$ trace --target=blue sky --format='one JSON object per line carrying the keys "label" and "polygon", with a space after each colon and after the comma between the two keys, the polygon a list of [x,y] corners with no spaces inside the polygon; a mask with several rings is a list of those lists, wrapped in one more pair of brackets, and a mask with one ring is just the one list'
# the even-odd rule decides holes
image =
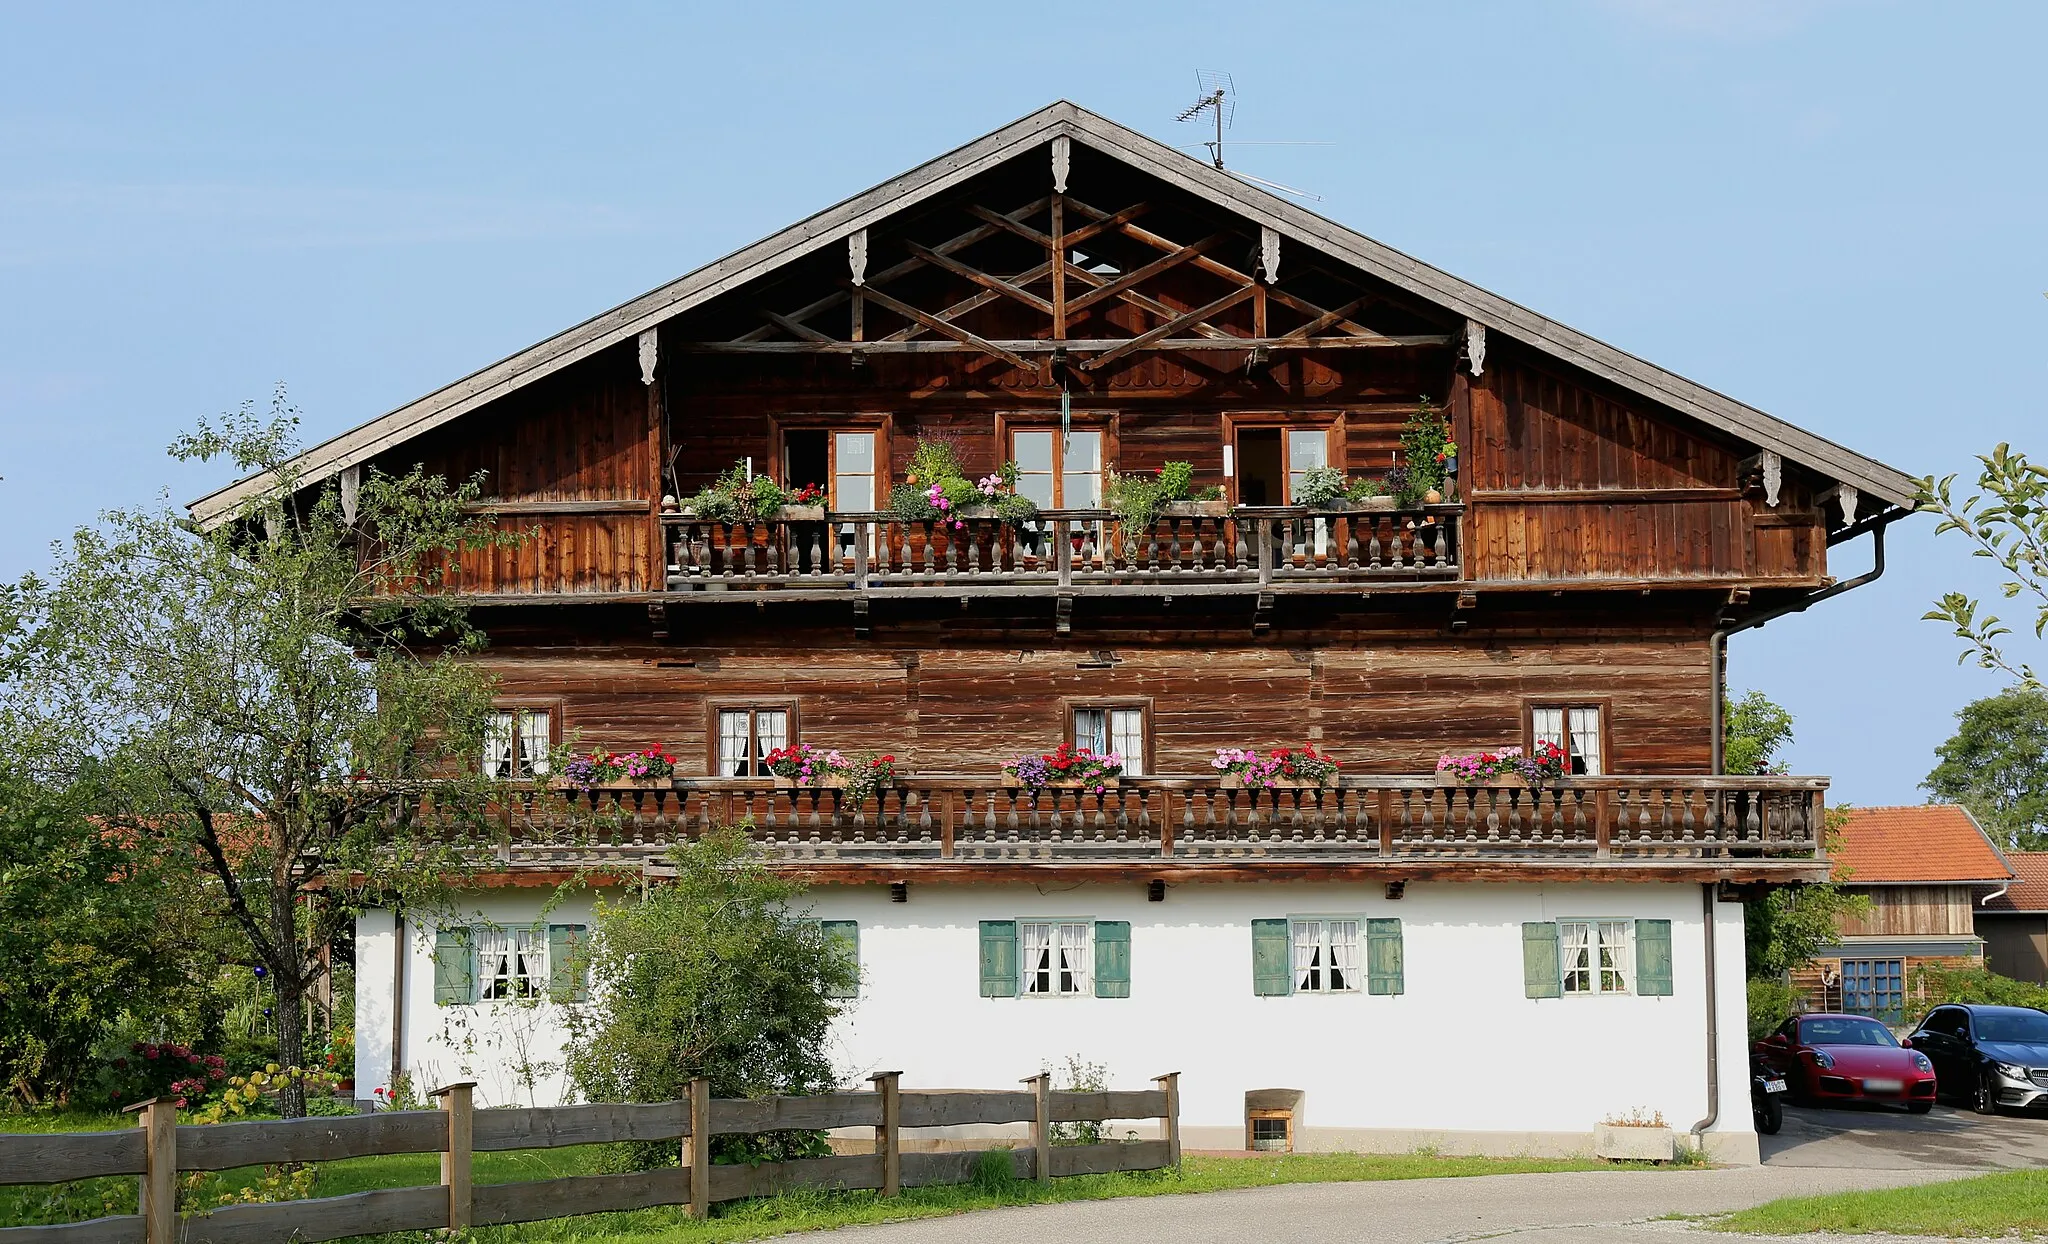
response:
{"label": "blue sky", "polygon": [[[0,5],[0,578],[46,564],[48,542],[110,505],[205,492],[223,472],[168,463],[161,448],[188,423],[288,384],[312,441],[341,431],[1061,96],[1175,144],[1202,137],[1171,119],[1193,96],[1197,68],[1232,71],[1241,96],[1233,137],[1304,144],[1241,147],[1239,168],[1321,194],[1316,210],[1509,297],[1912,473],[1962,471],[2000,439],[2048,454],[2042,414],[2048,275],[2039,49],[2048,43],[2048,6],[1728,0],[1293,5],[1177,4],[867,5]],[[1799,717],[1795,770],[1835,775],[1837,801],[1910,802],[1959,705],[1996,689],[1921,612],[1946,587],[1991,585],[1961,550],[1920,518],[1896,528],[1889,574],[1876,585],[1733,642],[1734,685],[1764,687]]]}

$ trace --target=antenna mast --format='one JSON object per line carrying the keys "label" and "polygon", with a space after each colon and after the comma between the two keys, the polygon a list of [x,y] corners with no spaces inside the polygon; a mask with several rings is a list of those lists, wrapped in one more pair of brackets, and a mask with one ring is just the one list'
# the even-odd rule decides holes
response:
{"label": "antenna mast", "polygon": [[1198,71],[1198,88],[1201,94],[1195,103],[1176,116],[1178,122],[1194,121],[1206,110],[1213,112],[1216,138],[1203,144],[1209,148],[1213,166],[1220,171],[1225,168],[1223,149],[1223,132],[1234,116],[1234,81],[1229,73],[1211,71]]}

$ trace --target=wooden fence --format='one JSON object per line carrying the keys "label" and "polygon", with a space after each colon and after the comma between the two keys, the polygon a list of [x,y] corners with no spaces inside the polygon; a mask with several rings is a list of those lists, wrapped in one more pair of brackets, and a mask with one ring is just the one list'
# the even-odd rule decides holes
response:
{"label": "wooden fence", "polygon": [[[1031,1077],[1026,1091],[902,1091],[892,1071],[873,1075],[874,1091],[713,1100],[705,1080],[693,1081],[688,1098],[677,1102],[473,1110],[471,1083],[438,1089],[439,1110],[205,1125],[181,1125],[166,1099],[140,1107],[138,1129],[92,1133],[0,1134],[0,1184],[52,1183],[109,1176],[140,1175],[139,1213],[60,1225],[0,1227],[0,1244],[259,1244],[286,1239],[309,1242],[388,1232],[491,1225],[684,1204],[702,1218],[713,1202],[768,1196],[792,1189],[872,1189],[893,1197],[904,1187],[968,1182],[986,1152],[1005,1154],[1018,1178],[1037,1178],[1166,1168],[1180,1163],[1177,1073],[1156,1078],[1152,1091],[1053,1092],[1045,1075]],[[341,1196],[177,1213],[175,1199],[179,1173],[408,1153],[440,1153],[441,1184],[373,1190]],[[679,1167],[479,1186],[471,1178],[472,1154],[615,1142],[654,1142],[685,1141]],[[876,1152],[751,1165],[711,1165],[707,1139],[714,1136],[872,1126]],[[1029,1148],[903,1153],[901,1129],[1019,1122],[1032,1125]],[[1160,1139],[1053,1146],[1053,1124],[1151,1118],[1162,1120]]]}

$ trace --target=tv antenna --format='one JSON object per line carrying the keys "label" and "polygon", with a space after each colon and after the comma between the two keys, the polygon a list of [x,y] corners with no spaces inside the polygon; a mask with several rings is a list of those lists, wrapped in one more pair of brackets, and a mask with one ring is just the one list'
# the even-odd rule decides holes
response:
{"label": "tv antenna", "polygon": [[1212,115],[1215,137],[1198,144],[1208,149],[1212,166],[1234,177],[1294,196],[1320,202],[1322,196],[1225,167],[1224,154],[1224,130],[1233,126],[1236,92],[1232,75],[1226,72],[1198,70],[1198,100],[1176,115],[1176,121],[1183,123],[1197,121],[1206,112]]}

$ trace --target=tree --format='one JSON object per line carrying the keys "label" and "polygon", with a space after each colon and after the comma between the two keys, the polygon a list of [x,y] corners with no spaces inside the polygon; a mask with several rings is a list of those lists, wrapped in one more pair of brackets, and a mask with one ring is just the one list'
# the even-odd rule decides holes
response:
{"label": "tree", "polygon": [[1940,761],[1921,785],[1942,802],[1962,804],[2004,845],[2030,851],[2048,846],[2048,690],[2025,683],[1968,704],[1957,713],[1958,727],[1954,735],[1936,749]]}
{"label": "tree", "polygon": [[1724,714],[1724,770],[1731,774],[1756,775],[1786,772],[1786,765],[1777,757],[1792,741],[1794,719],[1788,711],[1771,700],[1761,691],[1750,690],[1737,700],[1726,703]]}
{"label": "tree", "polygon": [[[203,531],[164,506],[113,512],[74,535],[47,581],[33,575],[0,590],[0,748],[18,757],[28,779],[88,791],[93,815],[131,849],[202,875],[212,916],[234,929],[274,989],[279,1062],[304,1067],[307,998],[324,969],[320,951],[367,901],[427,902],[470,863],[496,784],[478,772],[493,680],[469,655],[482,643],[453,597],[439,592],[460,549],[506,543],[490,515],[474,513],[479,481],[457,486],[417,470],[402,476],[366,473],[350,514],[335,484],[310,489],[289,465],[298,420],[280,392],[267,419],[246,406],[179,439],[170,450],[178,459],[227,459],[242,472],[271,471],[271,482],[224,523]],[[287,1117],[304,1113],[303,1085],[289,1077],[279,1105]]]}
{"label": "tree", "polygon": [[[817,923],[794,914],[789,906],[804,893],[802,885],[771,873],[743,831],[722,829],[673,851],[677,876],[636,900],[598,901],[589,951],[593,994],[600,1004],[572,1013],[568,1068],[583,1095],[597,1102],[650,1102],[682,1099],[692,1078],[707,1077],[714,1095],[734,1097],[822,1091],[837,1082],[826,1048],[831,1023],[859,982],[855,959]],[[675,1161],[676,1144],[642,1146],[634,1161],[644,1166]]]}
{"label": "tree", "polygon": [[[1916,505],[1941,515],[1936,533],[1957,532],[1973,545],[1973,556],[1995,561],[2007,576],[2000,588],[2007,599],[2028,598],[2035,611],[2033,631],[2038,640],[2048,631],[2048,466],[2037,465],[2002,442],[1988,455],[1980,455],[1979,492],[1957,503],[1953,497],[1954,475],[1920,480]],[[2008,659],[2000,642],[2012,632],[1996,615],[1982,614],[1979,602],[1959,591],[1945,594],[1924,618],[1949,623],[1965,645],[1958,662],[1974,659],[1982,668],[2003,670],[2026,686],[2037,682],[2031,663]]]}
{"label": "tree", "polygon": [[86,814],[86,803],[71,790],[46,787],[11,771],[0,771],[0,1089],[24,1107],[64,1100],[89,1070],[94,1044],[137,998],[169,991],[202,970],[209,947],[188,916],[191,886],[163,861],[128,850],[118,837]]}

